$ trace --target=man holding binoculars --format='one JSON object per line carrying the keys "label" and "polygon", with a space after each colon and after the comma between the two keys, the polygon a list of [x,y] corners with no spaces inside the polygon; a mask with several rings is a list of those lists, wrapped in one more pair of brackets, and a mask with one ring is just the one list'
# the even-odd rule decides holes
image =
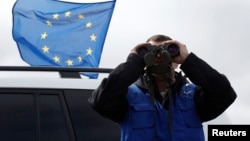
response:
{"label": "man holding binoculars", "polygon": [[[109,119],[119,124],[121,131],[121,141],[205,141],[204,133],[202,123],[214,119],[220,115],[233,103],[237,96],[234,90],[225,75],[221,74],[193,53],[189,53],[185,45],[180,42],[176,41],[165,35],[153,35],[144,43],[139,44],[132,49],[126,61],[117,66],[106,79],[105,77],[97,89],[93,91],[92,95],[90,96],[89,101],[95,111],[104,117]],[[183,72],[174,70],[179,66]],[[188,79],[192,81],[189,83]]]}

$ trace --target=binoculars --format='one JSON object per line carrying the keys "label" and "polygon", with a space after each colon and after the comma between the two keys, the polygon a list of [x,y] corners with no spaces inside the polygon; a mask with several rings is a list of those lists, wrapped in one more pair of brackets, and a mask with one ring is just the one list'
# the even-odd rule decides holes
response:
{"label": "binoculars", "polygon": [[180,54],[179,50],[179,46],[178,45],[174,43],[169,43],[171,44],[166,44],[158,46],[150,46],[142,47],[137,50],[137,53],[142,57],[143,57],[145,62],[147,66],[151,66],[154,65],[155,61],[157,55],[159,55],[163,58],[164,64],[169,64],[171,62],[171,58],[173,58],[179,55]]}

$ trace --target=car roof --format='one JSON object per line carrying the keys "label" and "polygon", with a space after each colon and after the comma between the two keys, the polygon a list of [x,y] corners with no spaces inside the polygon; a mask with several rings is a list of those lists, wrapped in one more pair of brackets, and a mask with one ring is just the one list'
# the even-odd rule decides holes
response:
{"label": "car roof", "polygon": [[[107,76],[111,69],[98,69],[74,68],[52,67],[20,67],[16,66],[18,67],[0,67],[0,79],[1,77],[0,86],[2,88],[53,88],[74,89],[93,89],[97,88],[97,87],[101,81],[102,78]],[[82,75],[79,75],[80,71],[85,71],[87,70],[91,72],[92,71],[98,73],[98,78],[94,79],[91,79],[86,76]],[[68,73],[66,77],[62,77],[61,71]],[[81,77],[74,77],[78,75]],[[71,75],[72,77],[69,76]]]}

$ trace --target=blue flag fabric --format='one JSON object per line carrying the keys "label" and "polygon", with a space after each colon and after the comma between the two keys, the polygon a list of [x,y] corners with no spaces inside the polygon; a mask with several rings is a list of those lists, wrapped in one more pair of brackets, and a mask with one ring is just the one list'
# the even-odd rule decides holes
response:
{"label": "blue flag fabric", "polygon": [[[33,66],[53,66],[76,67],[98,68],[104,43],[108,29],[115,5],[115,0],[111,1],[91,3],[75,3],[52,0],[17,0],[13,8],[13,27],[12,32],[13,38],[16,42],[22,59],[30,65]],[[85,73],[85,75],[91,78],[97,78],[98,74]]]}

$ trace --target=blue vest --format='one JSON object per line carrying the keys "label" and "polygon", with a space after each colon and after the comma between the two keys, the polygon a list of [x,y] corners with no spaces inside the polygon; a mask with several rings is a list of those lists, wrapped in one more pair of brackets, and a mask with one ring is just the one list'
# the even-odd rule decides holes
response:
{"label": "blue vest", "polygon": [[121,141],[205,141],[202,123],[197,113],[195,105],[193,98],[195,90],[195,85],[191,84],[187,84],[183,86],[179,92],[173,97],[172,106],[171,104],[172,112],[172,125],[171,132],[168,126],[168,111],[157,101],[155,101],[155,107],[152,103],[149,93],[144,94],[136,85],[132,84],[128,90],[127,97],[129,105],[127,114],[123,122],[120,123],[121,133]]}

